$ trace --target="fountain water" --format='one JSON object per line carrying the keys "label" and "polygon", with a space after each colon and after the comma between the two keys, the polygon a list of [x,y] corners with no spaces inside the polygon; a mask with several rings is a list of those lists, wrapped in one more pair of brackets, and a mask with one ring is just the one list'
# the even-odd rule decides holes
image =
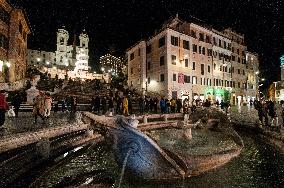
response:
{"label": "fountain water", "polygon": [[129,149],[123,162],[123,164],[120,176],[118,187],[119,188],[121,187],[121,183],[122,183],[125,171],[125,169],[129,155],[130,155],[131,149]]}

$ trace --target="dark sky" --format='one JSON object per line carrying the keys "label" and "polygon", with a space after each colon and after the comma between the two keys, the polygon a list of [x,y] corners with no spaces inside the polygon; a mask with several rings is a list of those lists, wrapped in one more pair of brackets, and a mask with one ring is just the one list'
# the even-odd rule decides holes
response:
{"label": "dark sky", "polygon": [[186,20],[193,16],[202,20],[217,29],[222,29],[227,27],[231,27],[235,30],[245,34],[245,40],[250,51],[257,52],[260,56],[262,70],[266,78],[276,80],[280,78],[279,63],[279,56],[284,53],[284,0],[185,0],[110,0],[9,0],[13,4],[23,7],[26,11],[32,29],[32,33],[29,38],[28,47],[32,49],[55,50],[56,46],[56,30],[64,24],[72,38],[74,33],[79,33],[85,28],[90,38],[90,51],[91,65],[93,65],[98,61],[98,57],[106,53],[111,48],[116,50],[116,54],[123,55],[126,49],[138,41],[142,38],[146,38],[152,35],[155,29],[159,29],[164,22],[177,13],[181,19]]}

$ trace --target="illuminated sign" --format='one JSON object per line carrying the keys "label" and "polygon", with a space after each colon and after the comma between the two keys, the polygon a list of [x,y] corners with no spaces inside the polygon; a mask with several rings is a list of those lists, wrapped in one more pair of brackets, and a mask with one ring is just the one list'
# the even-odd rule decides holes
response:
{"label": "illuminated sign", "polygon": [[283,54],[280,58],[280,63],[282,68],[283,67],[284,69],[284,56]]}

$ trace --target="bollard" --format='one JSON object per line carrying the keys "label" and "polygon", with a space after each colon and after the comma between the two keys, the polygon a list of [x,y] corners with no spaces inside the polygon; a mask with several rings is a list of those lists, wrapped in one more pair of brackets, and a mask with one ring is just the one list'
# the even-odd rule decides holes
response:
{"label": "bollard", "polygon": [[186,128],[188,129],[185,129],[184,135],[186,139],[187,139],[191,140],[192,138],[192,133],[191,128]]}
{"label": "bollard", "polygon": [[166,113],[164,116],[164,121],[166,121],[167,123],[168,119],[168,115]]}
{"label": "bollard", "polygon": [[147,122],[147,116],[145,116],[147,115],[143,116],[143,123],[146,124]]}

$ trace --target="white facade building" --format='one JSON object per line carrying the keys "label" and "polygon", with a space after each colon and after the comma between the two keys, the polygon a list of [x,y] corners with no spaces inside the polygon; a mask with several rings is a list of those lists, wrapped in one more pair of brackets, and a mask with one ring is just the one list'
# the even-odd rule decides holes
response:
{"label": "white facade building", "polygon": [[63,67],[61,66],[70,67],[76,71],[82,70],[87,71],[89,68],[88,63],[89,57],[88,53],[89,51],[88,47],[89,39],[88,35],[84,31],[80,34],[79,39],[79,46],[76,46],[76,36],[74,36],[74,40],[72,45],[68,45],[69,35],[68,31],[64,29],[58,29],[57,34],[57,41],[56,45],[57,47],[55,52],[51,52],[36,50],[28,49],[28,55],[27,62],[28,60],[28,65],[33,66],[41,67],[42,66],[56,66]]}

